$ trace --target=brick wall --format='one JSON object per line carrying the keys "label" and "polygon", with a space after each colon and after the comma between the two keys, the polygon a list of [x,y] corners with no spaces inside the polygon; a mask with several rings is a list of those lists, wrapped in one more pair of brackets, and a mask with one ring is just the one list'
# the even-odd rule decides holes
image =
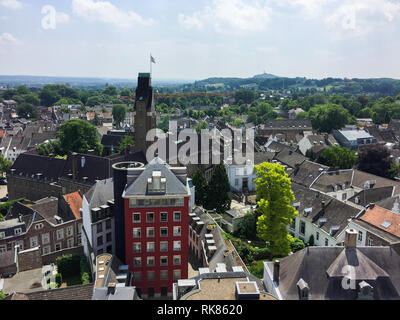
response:
{"label": "brick wall", "polygon": [[33,201],[45,198],[46,197],[53,196],[58,198],[61,194],[61,186],[38,180],[39,179],[30,179],[25,177],[13,176],[9,174],[7,176],[8,185],[8,189],[9,199],[13,200],[21,198],[25,198]]}
{"label": "brick wall", "polygon": [[366,234],[366,243],[367,247],[369,245],[368,240],[369,239],[373,240],[372,241],[371,245],[374,246],[389,246],[390,244],[389,242],[367,231]]}
{"label": "brick wall", "polygon": [[59,251],[51,253],[47,255],[43,255],[42,258],[43,265],[48,265],[56,262],[57,257],[64,255],[73,254],[71,255],[78,254],[82,254],[84,253],[83,248],[83,246],[78,246],[80,247],[76,247]]}
{"label": "brick wall", "polygon": [[42,259],[40,249],[38,246],[37,248],[31,249],[24,251],[20,251],[18,254],[18,268],[19,272],[20,272],[41,268],[42,266]]}

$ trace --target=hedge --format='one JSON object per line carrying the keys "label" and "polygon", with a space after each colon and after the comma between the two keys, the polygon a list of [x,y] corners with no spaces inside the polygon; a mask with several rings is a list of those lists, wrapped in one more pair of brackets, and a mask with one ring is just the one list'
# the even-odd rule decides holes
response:
{"label": "hedge", "polygon": [[89,265],[87,259],[85,255],[81,255],[80,258],[80,270],[81,280],[82,284],[89,284],[90,282],[90,270]]}
{"label": "hedge", "polygon": [[64,279],[65,278],[66,278],[80,274],[80,255],[74,255],[70,254],[68,255],[64,255],[56,258],[56,264],[58,269],[58,273],[60,273]]}

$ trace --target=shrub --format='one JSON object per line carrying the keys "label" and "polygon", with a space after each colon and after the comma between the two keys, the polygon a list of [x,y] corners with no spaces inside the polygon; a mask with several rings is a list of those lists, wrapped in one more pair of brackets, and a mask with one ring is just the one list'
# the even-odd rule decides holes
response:
{"label": "shrub", "polygon": [[67,278],[76,275],[80,273],[80,255],[74,255],[70,254],[68,255],[64,255],[56,259],[56,263],[58,270],[58,271],[62,276],[63,278]]}
{"label": "shrub", "polygon": [[0,289],[0,300],[2,300],[6,298],[6,294],[2,291]]}
{"label": "shrub", "polygon": [[262,248],[260,249],[256,249],[254,253],[254,259],[257,260],[271,260],[272,256],[270,250],[267,248]]}
{"label": "shrub", "polygon": [[291,244],[291,248],[293,253],[294,253],[301,250],[305,248],[305,244],[304,243],[301,239],[295,238],[294,238],[292,243]]}
{"label": "shrub", "polygon": [[82,284],[89,284],[90,282],[90,268],[87,259],[85,255],[81,255],[80,258],[80,270],[81,280]]}
{"label": "shrub", "polygon": [[59,288],[61,286],[62,282],[62,275],[59,273],[58,272],[55,276],[56,282]]}

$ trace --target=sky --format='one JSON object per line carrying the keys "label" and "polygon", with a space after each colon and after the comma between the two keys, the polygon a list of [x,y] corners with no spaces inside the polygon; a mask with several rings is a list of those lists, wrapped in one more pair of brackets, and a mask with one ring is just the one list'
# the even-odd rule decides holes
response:
{"label": "sky", "polygon": [[361,78],[387,77],[400,79],[400,0],[145,0],[0,0],[0,75],[22,75],[118,78],[134,79],[139,72],[149,72],[150,52],[156,61],[153,67],[153,79],[204,79],[210,77],[248,77],[265,72],[280,76],[316,78],[334,77]]}

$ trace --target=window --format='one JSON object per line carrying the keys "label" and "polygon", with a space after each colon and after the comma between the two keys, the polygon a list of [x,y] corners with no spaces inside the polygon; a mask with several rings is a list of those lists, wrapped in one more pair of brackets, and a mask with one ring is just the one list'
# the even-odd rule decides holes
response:
{"label": "window", "polygon": [[15,235],[18,235],[22,233],[22,228],[16,228],[14,231]]}
{"label": "window", "polygon": [[238,186],[239,184],[239,179],[235,179],[235,186]]}
{"label": "window", "polygon": [[173,233],[174,237],[178,237],[181,236],[181,228],[180,226],[176,226],[175,228],[174,226]]}
{"label": "window", "polygon": [[51,251],[50,246],[48,245],[46,246],[44,246],[43,249],[43,255],[49,254]]}
{"label": "window", "polygon": [[368,238],[368,246],[373,246],[373,242],[372,238]]}
{"label": "window", "polygon": [[67,246],[68,248],[72,248],[74,245],[74,238],[70,238],[68,239],[67,240]]}
{"label": "window", "polygon": [[38,237],[36,236],[32,237],[30,239],[30,247],[33,248],[38,246]]}
{"label": "window", "polygon": [[0,232],[0,239],[5,238],[5,232]]}
{"label": "window", "polygon": [[163,252],[167,252],[168,250],[168,242],[161,242],[160,245],[160,251]]}
{"label": "window", "polygon": [[161,257],[160,258],[160,265],[163,266],[168,266],[168,258],[167,256],[163,256]]}
{"label": "window", "polygon": [[106,236],[106,242],[111,242],[112,240],[112,233],[107,233]]}
{"label": "window", "polygon": [[148,242],[147,245],[147,252],[155,252],[155,243],[153,242]]}
{"label": "window", "polygon": [[167,227],[164,227],[160,228],[160,237],[168,237],[168,229]]}
{"label": "window", "polygon": [[342,194],[342,199],[343,201],[347,199],[347,194],[345,193]]}
{"label": "window", "polygon": [[77,245],[81,245],[82,242],[81,235],[78,235],[77,238]]}
{"label": "window", "polygon": [[304,221],[300,221],[300,234],[305,235],[305,230],[306,226]]}
{"label": "window", "polygon": [[135,257],[134,260],[134,267],[141,267],[141,258],[139,257]]}
{"label": "window", "polygon": [[3,253],[7,251],[7,246],[5,245],[0,245],[0,253]]}
{"label": "window", "polygon": [[133,223],[140,223],[141,221],[140,213],[134,213],[133,216]]}
{"label": "window", "polygon": [[62,247],[61,248],[61,243],[57,243],[55,246],[55,250],[58,251],[60,251]]}
{"label": "window", "polygon": [[133,252],[136,253],[141,253],[141,243],[134,243],[133,246]]}
{"label": "window", "polygon": [[107,220],[106,223],[106,230],[110,230],[112,226],[111,224],[111,220]]}
{"label": "window", "polygon": [[146,216],[146,222],[149,223],[154,223],[154,213],[147,213]]}
{"label": "window", "polygon": [[318,242],[319,238],[319,232],[316,232],[316,239]]}
{"label": "window", "polygon": [[63,239],[64,237],[64,229],[60,229],[56,231],[56,239],[59,240]]}
{"label": "window", "polygon": [[154,229],[152,226],[151,228],[147,228],[146,230],[146,234],[147,238],[153,238],[154,236]]}
{"label": "window", "polygon": [[73,234],[73,226],[68,226],[66,230],[67,230],[67,237],[71,237]]}
{"label": "window", "polygon": [[292,221],[290,228],[293,230],[295,230],[296,226],[296,219],[295,217]]}
{"label": "window", "polygon": [[101,233],[103,230],[103,228],[102,223],[98,223],[97,226],[97,233]]}
{"label": "window", "polygon": [[173,250],[176,251],[181,251],[181,241],[174,241],[173,246]]}
{"label": "window", "polygon": [[141,272],[134,272],[133,277],[134,280],[132,281],[137,282],[141,282]]}
{"label": "window", "polygon": [[136,207],[137,204],[136,199],[130,199],[129,203],[129,207],[132,208]]}
{"label": "window", "polygon": [[163,281],[167,281],[168,279],[168,270],[161,270],[160,273],[160,280]]}
{"label": "window", "polygon": [[99,236],[97,239],[97,246],[99,246],[103,245],[103,236]]}
{"label": "window", "polygon": [[174,266],[180,266],[181,264],[181,257],[179,254],[178,256],[174,256]]}
{"label": "window", "polygon": [[141,228],[134,228],[133,231],[133,237],[136,238],[140,238],[141,236]]}
{"label": "window", "polygon": [[147,280],[150,281],[154,281],[155,279],[155,272],[153,271],[148,271],[147,274]]}
{"label": "window", "polygon": [[179,212],[174,212],[174,222],[181,222],[181,213]]}
{"label": "window", "polygon": [[111,245],[106,247],[108,248],[106,249],[107,253],[113,254],[112,253],[112,246]]}
{"label": "window", "polygon": [[327,237],[325,240],[325,246],[328,246],[329,244]]}
{"label": "window", "polygon": [[148,266],[150,267],[155,266],[155,258],[153,257],[147,257],[147,266]]}
{"label": "window", "polygon": [[362,241],[363,239],[363,234],[360,230],[358,233],[358,241]]}
{"label": "window", "polygon": [[78,224],[78,232],[77,232],[79,236],[82,232],[82,224],[80,224],[82,223]]}
{"label": "window", "polygon": [[168,222],[168,216],[167,212],[161,212],[160,215],[160,221],[161,223],[165,223]]}
{"label": "window", "polygon": [[178,280],[181,279],[181,270],[174,270],[173,275],[174,277],[173,278],[174,280]]}
{"label": "window", "polygon": [[39,230],[43,228],[43,224],[41,223],[39,223],[35,225],[35,230]]}

